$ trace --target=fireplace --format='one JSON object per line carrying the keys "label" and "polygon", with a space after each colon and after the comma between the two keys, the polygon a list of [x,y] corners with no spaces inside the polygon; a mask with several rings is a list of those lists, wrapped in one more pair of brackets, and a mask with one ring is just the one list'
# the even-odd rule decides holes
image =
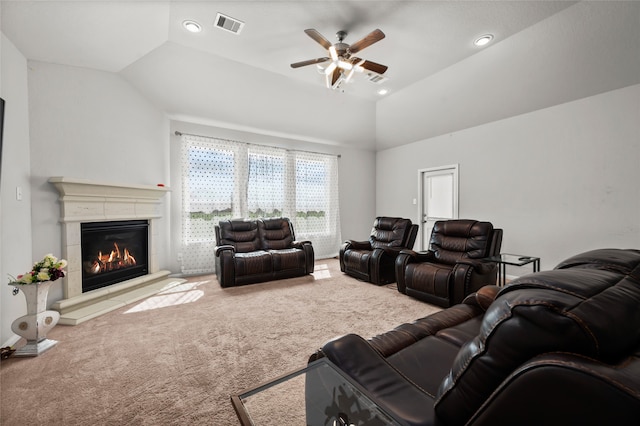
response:
{"label": "fireplace", "polygon": [[[158,251],[162,250],[160,234],[163,228],[163,204],[161,199],[170,189],[162,185],[135,185],[98,182],[66,177],[53,177],[48,180],[58,190],[61,212],[60,221],[62,225],[62,257],[68,260],[67,275],[62,281],[63,298],[53,303],[52,308],[61,314],[58,324],[75,325],[139,300],[183,280],[169,277],[170,271],[159,269]],[[116,235],[115,240],[97,243],[86,253],[82,251],[83,228],[116,223],[120,226],[125,222],[129,225],[146,223],[146,231],[146,238],[140,235],[139,242],[129,247],[129,242],[124,242],[122,235]],[[88,271],[95,271],[101,262],[106,264],[109,259],[121,257],[127,266],[118,265],[104,266],[105,274],[98,279],[89,281],[87,289],[83,286],[85,266],[94,267]],[[103,233],[102,239],[110,240],[111,230],[98,231],[91,228],[92,233]],[[136,266],[132,266],[130,257],[135,258]],[[97,266],[93,265],[97,256],[100,261]],[[124,278],[119,274],[133,274]],[[147,265],[141,266],[140,261]]]}
{"label": "fireplace", "polygon": [[81,224],[82,293],[148,274],[149,270],[148,259],[148,229],[149,225],[147,220],[129,220],[125,221],[90,222]]}

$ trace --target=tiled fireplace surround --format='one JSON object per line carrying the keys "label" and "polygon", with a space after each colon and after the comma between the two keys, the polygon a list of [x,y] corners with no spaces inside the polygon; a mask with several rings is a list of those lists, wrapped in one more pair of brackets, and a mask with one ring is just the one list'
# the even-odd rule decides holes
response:
{"label": "tiled fireplace surround", "polygon": [[[63,280],[63,299],[54,303],[52,307],[61,313],[60,324],[75,325],[146,297],[185,280],[168,278],[169,271],[159,270],[157,255],[158,220],[162,218],[161,207],[161,199],[169,189],[162,187],[139,185],[125,185],[105,183],[64,177],[52,177],[48,181],[56,187],[60,195],[62,234],[62,257],[68,260],[67,275]],[[82,291],[81,248],[80,243],[81,223],[107,221],[128,220],[133,219],[146,219],[149,223],[149,274],[84,293]]]}

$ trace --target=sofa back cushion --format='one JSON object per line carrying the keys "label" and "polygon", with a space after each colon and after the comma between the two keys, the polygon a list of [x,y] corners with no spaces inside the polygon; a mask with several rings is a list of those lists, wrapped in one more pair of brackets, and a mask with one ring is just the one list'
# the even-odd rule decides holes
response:
{"label": "sofa back cushion", "polygon": [[258,227],[261,247],[265,250],[278,250],[290,248],[295,238],[292,226],[288,218],[271,218],[269,219],[259,219],[257,223]]}
{"label": "sofa back cushion", "polygon": [[220,237],[216,245],[232,245],[237,253],[245,253],[261,249],[260,248],[260,242],[258,236],[258,230],[256,221],[242,220],[228,220],[219,222],[219,230]]}
{"label": "sofa back cushion", "polygon": [[391,217],[376,217],[369,240],[372,249],[390,247],[406,247],[407,242],[410,232],[412,223],[410,219]]}
{"label": "sofa back cushion", "polygon": [[[640,341],[640,250],[590,252],[581,258],[577,256],[560,269],[532,274],[516,279],[508,286],[502,289],[485,314],[479,334],[460,349],[450,371],[441,384],[436,397],[435,409],[438,416],[447,424],[464,424],[501,383],[519,366],[534,357],[549,352],[568,352],[592,358],[607,363],[615,363],[629,355]],[[609,256],[615,257],[615,261],[607,262]],[[617,267],[607,267],[608,263]]]}
{"label": "sofa back cushion", "polygon": [[490,222],[484,222],[473,220],[460,219],[456,220],[439,221],[435,222],[431,235],[430,242],[430,250],[434,252],[436,258],[439,263],[452,264],[465,259],[480,259],[488,256],[492,240],[493,226]]}

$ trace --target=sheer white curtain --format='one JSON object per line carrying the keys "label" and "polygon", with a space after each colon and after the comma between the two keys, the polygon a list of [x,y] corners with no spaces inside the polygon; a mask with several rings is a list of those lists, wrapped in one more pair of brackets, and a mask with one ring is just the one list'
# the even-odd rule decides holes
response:
{"label": "sheer white curtain", "polygon": [[338,176],[338,160],[337,156],[297,151],[291,153],[294,159],[295,169],[295,183],[292,187],[295,203],[295,213],[292,217],[297,240],[311,240],[316,258],[326,258],[336,256],[342,241],[340,231]]}
{"label": "sheer white curtain", "polygon": [[190,135],[182,135],[182,272],[190,274],[214,272],[215,225],[220,221],[235,218],[290,217],[298,240],[309,240],[313,243],[316,258],[334,257],[338,252],[341,241],[338,196],[338,163],[337,156],[282,149]]}

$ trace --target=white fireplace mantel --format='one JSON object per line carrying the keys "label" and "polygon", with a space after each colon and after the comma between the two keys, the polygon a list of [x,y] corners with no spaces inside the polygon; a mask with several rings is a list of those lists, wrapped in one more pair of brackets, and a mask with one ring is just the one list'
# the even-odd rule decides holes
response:
{"label": "white fireplace mantel", "polygon": [[[68,261],[67,274],[63,281],[63,299],[54,303],[53,308],[61,312],[60,324],[75,324],[122,306],[127,296],[123,294],[135,290],[138,298],[149,293],[139,289],[145,285],[158,289],[172,281],[164,279],[169,275],[169,271],[159,271],[157,256],[157,244],[158,220],[162,218],[162,198],[170,189],[163,186],[116,184],[65,177],[51,177],[48,181],[58,189],[61,209],[62,237],[62,256]],[[130,220],[145,219],[149,221],[149,274],[144,276],[83,293],[82,284],[81,224],[88,222]]]}
{"label": "white fireplace mantel", "polygon": [[61,222],[84,222],[108,220],[147,218],[161,218],[160,208],[161,199],[169,189],[163,186],[135,185],[126,185],[100,182],[64,177],[52,177],[48,180],[56,187],[60,194],[61,208]]}

